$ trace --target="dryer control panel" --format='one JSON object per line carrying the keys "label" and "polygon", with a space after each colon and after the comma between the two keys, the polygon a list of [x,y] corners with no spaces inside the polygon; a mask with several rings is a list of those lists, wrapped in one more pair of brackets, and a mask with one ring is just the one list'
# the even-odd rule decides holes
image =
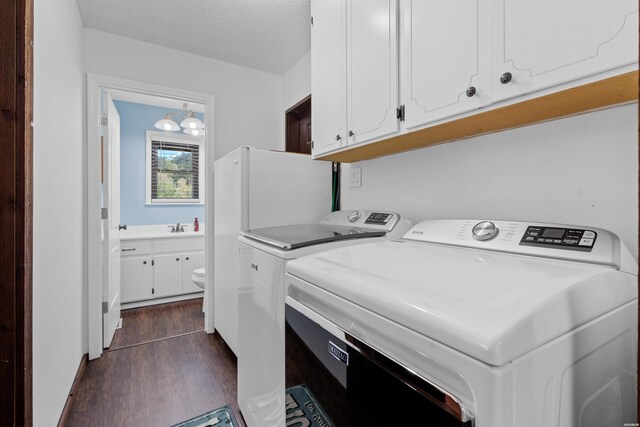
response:
{"label": "dryer control panel", "polygon": [[389,239],[396,239],[402,237],[413,225],[411,222],[403,218],[397,213],[385,211],[359,210],[344,210],[333,212],[325,216],[320,222],[320,224],[335,225],[353,227],[358,227],[369,230],[382,230],[386,232]]}

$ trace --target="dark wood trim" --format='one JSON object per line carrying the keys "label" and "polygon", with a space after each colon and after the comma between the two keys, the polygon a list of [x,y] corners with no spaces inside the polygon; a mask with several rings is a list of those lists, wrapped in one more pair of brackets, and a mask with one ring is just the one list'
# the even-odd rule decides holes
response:
{"label": "dark wood trim", "polygon": [[66,424],[72,409],[73,401],[74,396],[82,379],[84,376],[87,367],[88,361],[88,354],[84,354],[82,357],[76,374],[69,393],[66,400],[59,420],[57,426],[60,427],[64,427]]}
{"label": "dark wood trim", "polygon": [[0,381],[4,394],[0,400],[0,425],[32,426],[32,232],[32,118],[33,54],[32,50],[33,30],[33,0],[7,0],[2,2],[0,17],[0,43],[2,54],[0,61],[0,155],[3,159],[3,166],[0,170],[0,233],[2,240],[0,247],[0,257],[3,261],[0,271]]}
{"label": "dark wood trim", "polygon": [[285,113],[289,113],[297,109],[304,104],[311,100],[311,95],[308,95],[308,96],[304,98],[298,102],[288,109],[287,109]]}
{"label": "dark wood trim", "polygon": [[327,160],[339,162],[356,162],[467,138],[525,126],[633,102],[638,100],[638,70],[620,75],[495,109],[475,114],[438,125],[392,137],[384,140],[358,146],[343,151],[320,156],[318,160]]}

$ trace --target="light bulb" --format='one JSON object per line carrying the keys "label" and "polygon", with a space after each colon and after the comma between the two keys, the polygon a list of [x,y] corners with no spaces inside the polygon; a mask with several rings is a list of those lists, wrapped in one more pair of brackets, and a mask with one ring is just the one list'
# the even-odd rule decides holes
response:
{"label": "light bulb", "polygon": [[193,135],[196,136],[200,133],[199,132],[197,129],[193,129],[192,132]]}
{"label": "light bulb", "polygon": [[192,129],[196,129],[197,124],[194,122],[190,122],[189,125],[190,128]]}
{"label": "light bulb", "polygon": [[165,123],[164,126],[165,130],[169,130],[171,129],[171,125],[167,123]]}

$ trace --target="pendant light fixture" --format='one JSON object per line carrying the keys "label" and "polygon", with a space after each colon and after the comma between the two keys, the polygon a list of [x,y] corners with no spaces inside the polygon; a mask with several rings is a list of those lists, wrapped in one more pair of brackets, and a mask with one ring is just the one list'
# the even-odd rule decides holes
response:
{"label": "pendant light fixture", "polygon": [[[188,103],[183,103],[183,110],[169,112],[160,120],[155,123],[155,127],[161,130],[175,132],[184,129],[184,133],[196,136],[200,136],[204,135],[204,131],[205,125],[201,120],[197,118],[194,112],[188,108]],[[182,119],[179,126],[175,119]]]}
{"label": "pendant light fixture", "polygon": [[205,130],[203,129],[188,129],[188,128],[183,130],[183,133],[195,136],[204,136],[205,134]]}

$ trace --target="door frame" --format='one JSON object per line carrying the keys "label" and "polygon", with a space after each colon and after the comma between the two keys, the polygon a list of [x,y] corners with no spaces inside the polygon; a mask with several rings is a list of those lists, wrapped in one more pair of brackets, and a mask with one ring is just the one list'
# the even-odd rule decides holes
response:
{"label": "door frame", "polygon": [[[86,73],[86,114],[85,121],[87,148],[87,154],[85,168],[85,189],[87,197],[85,212],[85,227],[87,238],[86,270],[87,274],[87,327],[89,359],[99,358],[103,352],[102,329],[102,288],[100,266],[100,235],[101,223],[100,182],[101,166],[100,137],[101,91],[112,89],[181,100],[188,102],[203,104],[205,108],[205,124],[207,131],[205,135],[205,188],[213,189],[215,152],[214,137],[215,132],[214,121],[214,96],[212,95],[92,73]],[[207,226],[205,237],[205,271],[213,272],[213,246],[214,222],[213,197],[205,197],[205,222]],[[213,298],[208,298],[209,303],[205,309],[205,332],[214,333]],[[206,274],[205,287],[208,293],[213,296],[213,282],[211,274]]]}
{"label": "door frame", "polygon": [[3,3],[0,13],[0,43],[4,57],[0,64],[0,142],[0,151],[3,156],[3,166],[0,170],[0,197],[2,201],[2,214],[0,218],[0,232],[2,239],[0,254],[4,262],[0,270],[0,358],[0,382],[5,393],[0,401],[0,425],[32,426],[32,220],[33,193],[32,189],[33,151],[33,131],[31,126],[33,115],[33,2],[29,0],[10,0]]}

